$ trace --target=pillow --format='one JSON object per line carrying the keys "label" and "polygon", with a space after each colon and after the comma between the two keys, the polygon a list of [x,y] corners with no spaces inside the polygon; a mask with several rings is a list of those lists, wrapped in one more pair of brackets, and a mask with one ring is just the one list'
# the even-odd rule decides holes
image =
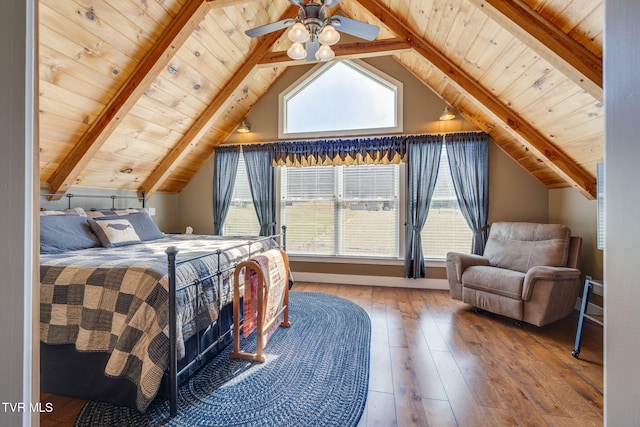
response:
{"label": "pillow", "polygon": [[146,211],[138,211],[140,212],[133,213],[120,217],[129,221],[142,241],[156,240],[157,239],[164,238],[165,236],[153,221]]}
{"label": "pillow", "polygon": [[126,219],[114,217],[115,218],[103,219],[89,219],[89,223],[91,228],[98,238],[102,246],[109,248],[134,244],[142,242],[141,240],[130,222]]}
{"label": "pillow", "polygon": [[89,217],[95,220],[102,219],[125,219],[129,221],[138,235],[141,241],[146,241],[159,239],[165,237],[144,208],[136,209],[132,208],[130,209],[99,211],[92,211],[88,212]]}
{"label": "pillow", "polygon": [[50,254],[89,248],[100,247],[100,243],[96,235],[91,231],[90,226],[86,217],[77,215],[45,215],[40,217],[40,253],[45,254]]}
{"label": "pillow", "polygon": [[56,210],[44,209],[40,211],[40,216],[49,216],[53,215],[62,216],[81,216],[86,217],[87,215],[84,209],[80,207],[75,208],[70,208],[62,210]]}

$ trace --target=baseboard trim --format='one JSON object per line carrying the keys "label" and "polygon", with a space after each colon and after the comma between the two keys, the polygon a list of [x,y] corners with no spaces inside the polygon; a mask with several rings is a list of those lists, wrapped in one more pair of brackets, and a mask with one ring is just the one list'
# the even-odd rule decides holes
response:
{"label": "baseboard trim", "polygon": [[296,272],[294,270],[293,275],[295,281],[340,284],[376,286],[394,287],[424,289],[449,290],[448,281],[445,279],[433,279],[429,278],[417,279],[394,277],[374,276],[324,273]]}

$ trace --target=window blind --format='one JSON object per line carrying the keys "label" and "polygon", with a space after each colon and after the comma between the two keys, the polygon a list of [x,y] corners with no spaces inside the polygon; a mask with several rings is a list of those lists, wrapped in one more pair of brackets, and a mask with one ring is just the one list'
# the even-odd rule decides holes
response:
{"label": "window blind", "polygon": [[397,257],[399,241],[398,230],[399,212],[398,207],[399,169],[397,165],[366,165],[368,166],[330,167],[281,168],[281,222],[287,225],[287,245],[289,253],[309,255],[334,255],[392,257]]}

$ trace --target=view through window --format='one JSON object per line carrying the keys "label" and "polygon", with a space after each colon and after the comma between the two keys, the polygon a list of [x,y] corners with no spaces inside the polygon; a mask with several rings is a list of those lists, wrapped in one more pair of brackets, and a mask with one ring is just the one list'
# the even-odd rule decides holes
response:
{"label": "view through window", "polygon": [[343,60],[324,64],[281,96],[280,103],[281,112],[280,129],[280,137],[323,136],[345,136],[384,131],[389,132],[402,132],[402,84],[394,80],[362,62]]}
{"label": "view through window", "polygon": [[446,149],[443,144],[437,181],[426,222],[421,234],[423,251],[425,258],[446,258],[446,252],[456,252],[471,253],[472,232],[460,211],[450,171]]}
{"label": "view through window", "polygon": [[287,225],[287,250],[290,254],[397,257],[399,241],[399,214],[398,205],[399,165],[371,165],[369,166],[322,166],[299,168],[281,167],[281,222]]}
{"label": "view through window", "polygon": [[248,177],[244,160],[244,156],[241,152],[239,158],[236,179],[232,199],[228,213],[223,226],[223,235],[228,236],[255,236],[259,234],[260,228],[256,212],[254,206],[251,194]]}

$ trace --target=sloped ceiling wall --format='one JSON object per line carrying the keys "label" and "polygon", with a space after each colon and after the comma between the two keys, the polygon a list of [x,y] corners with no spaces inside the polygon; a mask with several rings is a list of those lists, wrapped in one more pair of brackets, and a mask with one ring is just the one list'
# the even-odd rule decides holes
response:
{"label": "sloped ceiling wall", "polygon": [[[285,69],[297,65],[283,54],[290,43],[281,31],[254,40],[243,35],[246,29],[298,14],[297,8],[284,0],[191,0],[42,0],[39,5],[40,33],[40,180],[55,192],[64,192],[70,185],[145,192],[180,192],[205,162],[214,146],[223,143]],[[329,11],[381,26],[380,36],[374,42],[340,43],[335,49],[339,58],[390,55],[477,127],[488,132],[499,147],[546,188],[572,186],[589,199],[595,195],[595,164],[603,159],[602,65],[603,9],[602,0],[510,0],[344,0]]]}

